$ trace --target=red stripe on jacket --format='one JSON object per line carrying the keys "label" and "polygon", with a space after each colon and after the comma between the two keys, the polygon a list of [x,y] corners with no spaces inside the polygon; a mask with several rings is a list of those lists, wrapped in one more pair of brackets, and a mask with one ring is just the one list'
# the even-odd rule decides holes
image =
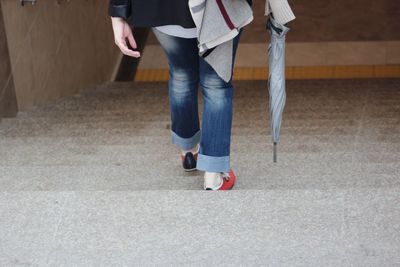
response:
{"label": "red stripe on jacket", "polygon": [[231,30],[235,29],[235,27],[232,22],[222,2],[222,0],[216,0],[217,3],[220,11],[223,16],[224,19],[226,23]]}

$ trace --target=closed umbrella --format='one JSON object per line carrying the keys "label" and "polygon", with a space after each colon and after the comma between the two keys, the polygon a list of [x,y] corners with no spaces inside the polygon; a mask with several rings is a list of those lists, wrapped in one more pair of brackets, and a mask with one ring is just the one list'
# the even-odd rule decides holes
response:
{"label": "closed umbrella", "polygon": [[277,162],[277,145],[279,141],[282,118],[284,108],[286,99],[285,80],[285,45],[286,33],[290,30],[287,26],[277,23],[271,13],[268,19],[266,26],[271,35],[271,39],[268,48],[269,74],[268,79],[269,101],[270,123],[272,132],[273,152],[273,162]]}

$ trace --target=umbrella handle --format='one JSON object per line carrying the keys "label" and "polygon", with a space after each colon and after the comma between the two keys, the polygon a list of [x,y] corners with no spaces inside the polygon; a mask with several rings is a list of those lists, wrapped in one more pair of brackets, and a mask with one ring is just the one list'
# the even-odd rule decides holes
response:
{"label": "umbrella handle", "polygon": [[277,162],[277,142],[273,142],[273,162]]}

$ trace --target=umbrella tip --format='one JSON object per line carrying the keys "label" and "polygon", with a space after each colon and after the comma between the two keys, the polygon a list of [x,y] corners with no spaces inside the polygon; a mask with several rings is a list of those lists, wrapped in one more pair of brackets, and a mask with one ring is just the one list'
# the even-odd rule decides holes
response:
{"label": "umbrella tip", "polygon": [[277,162],[277,142],[273,142],[273,162]]}

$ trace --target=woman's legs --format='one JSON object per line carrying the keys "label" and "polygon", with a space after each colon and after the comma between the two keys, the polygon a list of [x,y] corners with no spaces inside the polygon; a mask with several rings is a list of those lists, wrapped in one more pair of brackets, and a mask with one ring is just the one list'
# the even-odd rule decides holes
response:
{"label": "woman's legs", "polygon": [[198,111],[198,95],[199,73],[199,58],[196,38],[187,39],[168,35],[152,28],[154,33],[166,54],[168,59],[169,69],[169,97],[171,116],[171,131],[172,143],[177,145],[182,150],[189,150],[200,143],[201,135]]}
{"label": "woman's legs", "polygon": [[[203,99],[202,136],[197,164],[197,169],[209,172],[229,172],[230,168],[230,152],[231,130],[233,113],[232,109],[233,91],[232,78],[229,82],[225,82],[203,58],[200,58],[200,82]],[[233,49],[233,63],[235,60],[236,52],[241,33],[234,38]]]}
{"label": "woman's legs", "polygon": [[[200,148],[197,163],[197,169],[205,171],[205,178],[209,177],[210,186],[220,184],[221,179],[218,172],[230,172],[230,148],[232,117],[232,104],[233,92],[232,79],[228,82],[223,81],[209,64],[198,55],[197,38],[188,39],[171,36],[161,32],[153,27],[153,31],[167,56],[170,69],[169,91],[172,125],[172,142],[177,145],[183,150],[188,150],[200,142]],[[203,98],[203,115],[202,130],[199,129],[199,122],[197,100],[197,89],[200,81]],[[235,61],[236,52],[241,33],[234,38],[233,53],[233,61]]]}

